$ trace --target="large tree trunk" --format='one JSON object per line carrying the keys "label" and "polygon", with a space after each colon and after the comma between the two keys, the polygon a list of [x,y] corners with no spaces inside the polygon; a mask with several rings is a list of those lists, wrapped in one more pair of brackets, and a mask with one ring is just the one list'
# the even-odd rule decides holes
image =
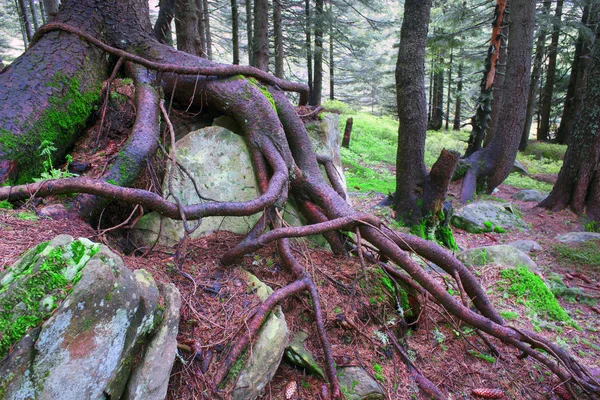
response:
{"label": "large tree trunk", "polygon": [[445,124],[445,129],[447,130],[449,129],[450,113],[451,96],[452,82],[452,73],[453,53],[453,49],[451,49],[450,60],[448,71],[447,97],[446,101]]}
{"label": "large tree trunk", "polygon": [[437,130],[441,129],[443,124],[443,110],[444,104],[443,100],[444,84],[444,70],[440,67],[443,63],[443,57],[438,56],[437,65],[433,73],[431,109],[431,117],[428,124],[428,129]]}
{"label": "large tree trunk", "polygon": [[[507,49],[506,40],[509,34],[509,14],[506,14],[502,21],[500,40],[499,55],[496,64],[496,71],[493,86],[493,98],[491,104],[490,122],[485,135],[484,146],[486,146],[492,139],[495,131],[495,127],[498,122],[498,118],[503,98],[505,78]],[[508,0],[506,7],[509,8]]]}
{"label": "large tree trunk", "polygon": [[542,100],[540,116],[540,125],[538,126],[537,139],[542,141],[546,141],[550,139],[550,123],[554,88],[555,82],[558,48],[560,36],[563,0],[557,0],[550,47],[548,51],[548,63],[546,77],[546,81],[542,93]]}
{"label": "large tree trunk", "polygon": [[158,17],[155,23],[154,29],[154,33],[157,39],[162,43],[172,45],[173,41],[171,29],[171,24],[175,14],[175,6],[176,0],[160,0],[159,5],[159,12]]}
{"label": "large tree trunk", "polygon": [[551,193],[539,206],[559,210],[569,207],[578,215],[585,213],[588,217],[600,225],[600,126],[597,119],[600,114],[600,34],[596,33],[596,39],[592,51],[585,92],[581,110],[575,123],[571,140],[567,149],[564,162],[555,185]]}
{"label": "large tree trunk", "polygon": [[462,80],[463,78],[463,66],[462,62],[458,64],[457,79],[455,106],[453,128],[454,131],[459,131],[461,127],[462,90],[463,84]]}
{"label": "large tree trunk", "polygon": [[269,51],[268,20],[268,0],[254,0],[254,26],[253,49],[253,65],[263,71],[268,71],[269,63]]}
{"label": "large tree trunk", "polygon": [[52,21],[58,12],[59,6],[59,0],[43,0],[44,8],[47,17],[47,21]]}
{"label": "large tree trunk", "polygon": [[485,192],[490,193],[505,180],[512,170],[520,142],[525,120],[525,114],[530,81],[531,60],[534,25],[535,3],[528,0],[511,0],[511,27],[508,40],[508,49],[505,90],[499,118],[500,123],[496,125],[496,131],[491,142],[485,148],[474,153],[465,160],[468,167],[462,188],[461,201],[465,203],[472,199],[477,187],[480,186]]}
{"label": "large tree trunk", "polygon": [[315,41],[314,46],[314,66],[313,89],[309,104],[315,106],[320,105],[322,100],[323,78],[323,41],[325,17],[323,0],[316,0],[314,27],[314,37]]}
{"label": "large tree trunk", "polygon": [[334,60],[334,45],[333,10],[333,3],[331,1],[329,11],[329,83],[330,88],[329,99],[334,101],[335,97],[335,93],[334,91],[335,87],[334,72],[335,72],[334,65],[335,65]]}
{"label": "large tree trunk", "polygon": [[[582,22],[582,26],[592,28],[592,33],[580,31],[575,48],[575,52],[572,64],[570,77],[561,120],[556,137],[557,142],[561,144],[567,144],[569,143],[575,121],[581,107],[583,98],[586,71],[589,64],[590,54],[590,49],[593,43],[593,32],[595,32],[598,16],[599,5],[597,3],[591,6],[589,2],[585,6],[583,11]],[[581,28],[582,30],[587,28]]]}
{"label": "large tree trunk", "polygon": [[184,51],[190,54],[201,56],[203,54],[199,40],[200,36],[198,30],[198,11],[195,0],[177,0],[175,8],[175,21],[177,41],[177,46],[178,50]]}
{"label": "large tree trunk", "polygon": [[32,16],[33,23],[35,31],[37,31],[38,30],[40,25],[38,19],[36,7],[35,2],[34,0],[29,0],[29,4]]}
{"label": "large tree trunk", "polygon": [[206,55],[209,60],[213,60],[212,49],[212,36],[210,22],[210,12],[208,0],[203,0],[202,14],[205,28],[206,51]]}

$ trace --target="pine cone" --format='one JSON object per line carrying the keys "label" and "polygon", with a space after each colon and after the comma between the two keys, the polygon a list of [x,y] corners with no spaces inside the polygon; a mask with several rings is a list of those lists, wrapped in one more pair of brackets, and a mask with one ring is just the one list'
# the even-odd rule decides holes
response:
{"label": "pine cone", "polygon": [[294,399],[297,391],[297,382],[295,381],[291,381],[286,385],[285,390],[285,399],[288,400]]}
{"label": "pine cone", "polygon": [[487,399],[500,399],[504,397],[504,393],[503,391],[499,389],[485,388],[477,388],[472,390],[472,394],[475,396]]}

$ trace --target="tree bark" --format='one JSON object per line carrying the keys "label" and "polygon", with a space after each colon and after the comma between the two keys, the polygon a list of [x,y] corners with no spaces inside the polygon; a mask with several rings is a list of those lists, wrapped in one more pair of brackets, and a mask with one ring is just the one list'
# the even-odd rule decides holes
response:
{"label": "tree bark", "polygon": [[465,160],[468,167],[462,188],[461,201],[465,203],[473,198],[478,185],[487,193],[491,193],[511,172],[518,149],[524,126],[527,99],[529,91],[535,10],[535,3],[528,0],[511,0],[511,27],[508,40],[508,49],[505,91],[499,117],[500,123],[496,125],[496,130],[492,140],[485,148],[474,153]]}
{"label": "tree bark", "polygon": [[307,72],[307,81],[309,89],[309,103],[312,104],[312,100],[314,88],[313,77],[313,66],[312,43],[312,20],[310,0],[305,0],[305,29],[306,37],[305,44],[306,50]]}
{"label": "tree bark", "polygon": [[334,45],[333,10],[333,2],[330,2],[329,13],[328,18],[329,16],[329,84],[330,88],[329,99],[334,101],[335,97],[335,93],[334,91],[335,87],[334,72],[335,74],[334,64],[335,66],[334,53]]}
{"label": "tree bark", "polygon": [[25,28],[25,32],[27,37],[27,42],[31,42],[32,37],[34,32],[32,27],[31,20],[27,11],[27,7],[25,1],[26,0],[18,0],[18,3],[24,28]]}
{"label": "tree bark", "polygon": [[343,138],[341,147],[349,148],[349,146],[351,135],[353,123],[353,118],[348,118],[346,121]]}
{"label": "tree bark", "polygon": [[448,70],[448,76],[447,97],[446,101],[445,124],[445,130],[449,130],[449,121],[451,98],[451,93],[452,73],[453,53],[453,49],[451,49],[450,60],[450,64]]}
{"label": "tree bark", "polygon": [[282,0],[273,0],[273,15],[274,35],[275,67],[275,76],[283,79],[284,73],[284,49],[283,40],[282,17],[282,11],[280,1]]}
{"label": "tree bark", "polygon": [[205,28],[206,50],[206,56],[209,60],[213,60],[212,45],[212,37],[210,23],[210,11],[209,7],[208,0],[203,0],[202,14]]}
{"label": "tree bark", "polygon": [[173,41],[171,29],[171,24],[175,14],[175,6],[176,0],[160,0],[159,5],[159,12],[157,20],[154,26],[154,33],[159,42],[170,45],[173,45]]}
{"label": "tree bark", "polygon": [[33,23],[34,29],[36,32],[38,30],[40,25],[38,19],[35,3],[35,1],[33,0],[29,0],[29,4],[32,16]]}
{"label": "tree bark", "polygon": [[195,0],[176,0],[175,9],[175,21],[177,41],[177,49],[189,53],[189,54],[201,56],[202,54],[202,49],[200,48],[198,26],[198,12]]}
{"label": "tree bark", "polygon": [[463,64],[460,62],[458,66],[457,77],[456,95],[454,116],[453,129],[455,131],[459,131],[461,127],[462,90],[463,84],[462,80],[463,78]]}
{"label": "tree bark", "polygon": [[204,4],[203,0],[195,0],[196,4],[197,11],[198,27],[198,44],[200,52],[200,56],[204,58],[208,58],[207,55],[206,25],[204,10]]}
{"label": "tree bark", "polygon": [[52,21],[58,12],[59,6],[59,1],[57,0],[43,0],[44,7],[47,18],[48,21]]}
{"label": "tree bark", "polygon": [[247,39],[248,65],[254,65],[253,54],[253,49],[254,47],[253,42],[254,38],[253,27],[253,19],[252,4],[252,0],[245,0],[246,19]]}
{"label": "tree bark", "polygon": [[268,0],[254,0],[254,26],[253,49],[253,63],[252,65],[263,71],[268,71],[269,63],[269,40],[268,31],[269,27],[268,22]]}
{"label": "tree bark", "polygon": [[578,215],[585,214],[597,224],[600,224],[600,126],[597,119],[600,114],[600,33],[596,33],[595,42],[593,46],[584,97],[581,110],[575,123],[571,140],[567,149],[564,162],[555,185],[551,193],[540,205],[553,210],[559,210],[569,207]]}
{"label": "tree bark", "polygon": [[310,105],[316,106],[320,105],[322,100],[323,78],[323,41],[325,17],[323,0],[315,0],[314,40],[315,38],[314,49],[314,68],[313,89],[311,97]]}
{"label": "tree bark", "polygon": [[433,85],[431,107],[431,117],[428,125],[428,129],[437,130],[441,130],[443,123],[443,118],[444,98],[443,94],[444,90],[444,71],[441,67],[444,61],[442,57],[438,55],[438,62],[433,74]]}
{"label": "tree bark", "polygon": [[[484,143],[484,146],[488,144],[492,139],[495,131],[495,126],[498,122],[498,117],[502,103],[503,98],[506,66],[506,60],[507,52],[506,39],[509,34],[509,14],[505,14],[501,24],[502,24],[501,28],[499,54],[496,65],[496,71],[493,84],[493,98],[491,102],[490,122],[486,132]],[[508,1],[506,6],[508,9]]]}
{"label": "tree bark", "polygon": [[239,38],[239,14],[237,0],[231,0],[232,24],[232,29],[233,61],[233,65],[239,65],[240,61]]}
{"label": "tree bark", "polygon": [[560,36],[563,0],[557,0],[550,47],[548,51],[548,64],[546,76],[546,80],[543,91],[540,120],[540,124],[538,128],[537,139],[542,141],[546,141],[550,139],[550,121],[552,106],[553,94],[555,82],[557,55]]}

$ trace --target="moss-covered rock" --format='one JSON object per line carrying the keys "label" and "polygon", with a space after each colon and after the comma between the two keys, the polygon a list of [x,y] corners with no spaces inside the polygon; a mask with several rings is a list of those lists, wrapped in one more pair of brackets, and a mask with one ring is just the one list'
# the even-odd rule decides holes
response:
{"label": "moss-covered rock", "polygon": [[509,229],[530,229],[529,225],[521,220],[515,207],[508,203],[502,203],[491,201],[480,201],[467,205],[455,212],[451,220],[453,226],[471,233],[494,232],[503,232]]}

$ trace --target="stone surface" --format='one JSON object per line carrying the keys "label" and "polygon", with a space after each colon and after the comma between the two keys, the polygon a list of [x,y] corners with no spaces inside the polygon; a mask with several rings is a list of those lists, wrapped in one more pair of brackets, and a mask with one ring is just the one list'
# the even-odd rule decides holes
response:
{"label": "stone surface", "polygon": [[181,296],[177,288],[173,285],[160,283],[159,288],[165,304],[161,322],[151,340],[146,344],[143,358],[140,363],[131,374],[123,399],[128,400],[161,400],[166,398],[170,374],[176,357],[178,328],[180,316]]}
{"label": "stone surface", "polygon": [[322,378],[322,379],[326,379],[325,374],[314,359],[313,355],[306,349],[304,343],[308,335],[307,332],[299,331],[292,340],[285,350],[285,356],[288,361],[297,366],[305,369],[309,372]]}
{"label": "stone surface", "polygon": [[480,266],[493,264],[512,267],[525,266],[535,273],[540,273],[536,264],[527,254],[513,246],[507,245],[495,245],[469,249],[461,252],[457,257],[468,266]]}
{"label": "stone surface", "polygon": [[503,203],[491,201],[479,201],[467,205],[456,211],[451,220],[452,225],[456,227],[472,233],[491,232],[498,227],[505,230],[512,229],[530,229],[529,225],[520,219],[514,207],[509,203]]}
{"label": "stone surface", "polygon": [[529,173],[525,166],[517,160],[515,160],[513,166],[512,172],[516,172],[521,174],[524,175],[529,175]]}
{"label": "stone surface", "polygon": [[518,240],[511,242],[507,243],[507,245],[514,247],[526,253],[528,253],[534,251],[538,251],[542,250],[542,249],[541,245],[537,242],[533,240]]}
{"label": "stone surface", "polygon": [[374,400],[385,399],[385,395],[383,390],[379,384],[372,378],[360,367],[341,367],[336,369],[337,375],[343,392],[348,399],[353,400]]}
{"label": "stone surface", "polygon": [[536,190],[531,190],[525,189],[527,190],[522,190],[516,193],[511,196],[512,198],[520,201],[531,202],[540,202],[546,198],[546,195]]}
{"label": "stone surface", "polygon": [[[213,121],[214,126],[206,127],[188,134],[176,142],[177,158],[193,175],[202,197],[219,201],[246,201],[259,197],[259,191],[245,138],[235,133],[242,131],[231,118],[221,117]],[[152,211],[140,219],[132,233],[135,241],[151,245],[156,241],[160,231],[159,243],[171,246],[177,244],[183,236],[184,231],[182,222],[163,217]],[[315,151],[319,154],[328,156],[332,159],[345,187],[345,178],[342,167],[339,148],[338,115],[332,114],[323,114],[323,118],[306,126]],[[202,224],[190,236],[194,238],[209,234],[217,230],[225,230],[240,234],[246,234],[259,218],[260,214],[248,217],[203,217]],[[178,171],[173,176],[172,186],[174,195],[185,205],[200,203],[200,199],[189,179]],[[285,208],[284,217],[292,226],[307,223],[290,200]],[[169,194],[168,183],[166,178],[162,189],[165,196]],[[319,245],[326,245],[321,235],[314,241]],[[197,221],[188,221],[189,226],[194,227]],[[169,195],[168,200],[174,201],[174,197]]]}
{"label": "stone surface", "polygon": [[580,243],[592,240],[600,240],[600,233],[590,232],[569,232],[569,233],[557,236],[555,239],[562,243]]}
{"label": "stone surface", "polygon": [[[248,354],[244,366],[238,375],[233,391],[232,398],[238,400],[254,399],[260,395],[262,391],[272,378],[280,364],[288,339],[288,329],[286,321],[280,307],[276,306],[266,319],[259,331],[256,340],[252,346],[252,352]],[[256,295],[264,302],[272,292],[271,288],[262,282],[252,274],[248,273],[249,290],[255,291]]]}
{"label": "stone surface", "polygon": [[[32,275],[53,282],[67,282],[60,290],[68,295],[60,302],[60,293],[48,295],[43,291],[39,294],[31,290],[27,294],[42,307],[47,307],[51,314],[40,327],[33,329],[18,342],[0,365],[0,397],[14,399],[45,399],[120,398],[126,387],[135,358],[139,355],[143,343],[155,330],[159,293],[151,276],[143,270],[129,271],[120,258],[103,245],[95,244],[86,239],[73,240],[70,236],[60,235],[45,245],[39,246],[26,253],[10,268],[0,275],[1,302],[5,302],[21,281],[27,281],[30,288],[35,283]],[[27,309],[28,300],[24,300],[13,309]],[[56,297],[56,302],[49,301]]]}

